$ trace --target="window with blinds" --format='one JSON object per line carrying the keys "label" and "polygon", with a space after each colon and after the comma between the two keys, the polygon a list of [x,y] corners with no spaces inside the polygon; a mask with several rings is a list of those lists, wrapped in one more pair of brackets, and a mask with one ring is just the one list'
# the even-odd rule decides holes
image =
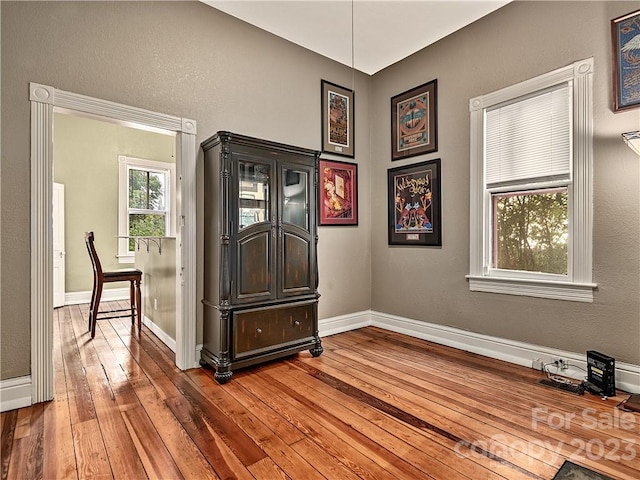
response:
{"label": "window with blinds", "polygon": [[491,196],[491,268],[506,270],[568,275],[568,189],[571,172],[571,87],[567,82],[487,109],[485,113],[485,175],[486,187]]}
{"label": "window with blinds", "polygon": [[470,271],[468,275],[470,290],[542,297],[576,301],[593,301],[592,266],[592,141],[593,129],[592,96],[593,59],[585,59],[525,81],[470,100],[471,136]]}
{"label": "window with blinds", "polygon": [[571,88],[568,83],[549,90],[545,91],[486,110],[485,127],[485,171],[487,187],[507,185],[517,182],[550,179],[569,179],[571,168]]}

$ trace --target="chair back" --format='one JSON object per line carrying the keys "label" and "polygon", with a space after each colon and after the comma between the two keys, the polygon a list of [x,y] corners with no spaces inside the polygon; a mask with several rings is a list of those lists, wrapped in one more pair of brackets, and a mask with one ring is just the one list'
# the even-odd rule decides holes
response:
{"label": "chair back", "polygon": [[94,246],[94,232],[85,232],[85,241],[87,248],[91,261],[95,277],[100,277],[102,274],[102,269],[101,264]]}

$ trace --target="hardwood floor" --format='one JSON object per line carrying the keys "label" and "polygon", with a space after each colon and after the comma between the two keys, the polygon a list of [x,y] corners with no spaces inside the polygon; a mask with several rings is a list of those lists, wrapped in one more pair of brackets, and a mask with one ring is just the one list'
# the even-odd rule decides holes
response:
{"label": "hardwood floor", "polygon": [[95,338],[92,342],[87,331],[88,305],[57,308],[54,318],[55,401],[1,413],[2,479],[115,478],[208,479],[397,479],[552,479],[566,458],[618,479],[640,479],[640,415],[624,412],[615,407],[627,397],[623,394],[605,401],[587,394],[583,397],[538,385],[539,372],[371,327],[323,338],[324,354],[314,359],[306,352],[290,358],[235,373],[232,381],[222,387],[214,381],[211,370],[197,369],[181,372],[175,366],[173,353],[145,328],[139,339],[128,318],[99,321]]}

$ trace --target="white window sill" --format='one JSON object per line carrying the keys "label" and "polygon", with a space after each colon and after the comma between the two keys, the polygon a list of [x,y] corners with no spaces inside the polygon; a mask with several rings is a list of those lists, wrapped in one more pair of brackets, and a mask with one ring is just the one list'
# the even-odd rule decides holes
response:
{"label": "white window sill", "polygon": [[470,291],[474,291],[545,298],[572,301],[593,303],[593,291],[597,288],[597,284],[589,283],[580,283],[507,278],[467,275],[466,277],[469,281],[469,287]]}

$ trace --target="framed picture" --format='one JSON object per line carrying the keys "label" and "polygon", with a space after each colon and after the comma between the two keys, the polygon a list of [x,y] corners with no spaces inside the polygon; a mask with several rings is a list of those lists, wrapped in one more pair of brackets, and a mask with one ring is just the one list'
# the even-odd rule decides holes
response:
{"label": "framed picture", "polygon": [[319,166],[319,224],[323,226],[358,225],[357,164],[320,159]]}
{"label": "framed picture", "polygon": [[437,79],[428,82],[391,98],[391,131],[392,161],[398,160],[418,155],[437,151]]}
{"label": "framed picture", "polygon": [[393,168],[388,170],[388,245],[442,246],[441,199],[441,163],[440,158],[408,166]]}
{"label": "framed picture", "polygon": [[354,91],[326,81],[321,79],[322,111],[322,151],[325,152],[354,158]]}
{"label": "framed picture", "polygon": [[640,9],[611,21],[613,56],[612,54],[613,66],[614,104],[614,112],[640,107]]}

